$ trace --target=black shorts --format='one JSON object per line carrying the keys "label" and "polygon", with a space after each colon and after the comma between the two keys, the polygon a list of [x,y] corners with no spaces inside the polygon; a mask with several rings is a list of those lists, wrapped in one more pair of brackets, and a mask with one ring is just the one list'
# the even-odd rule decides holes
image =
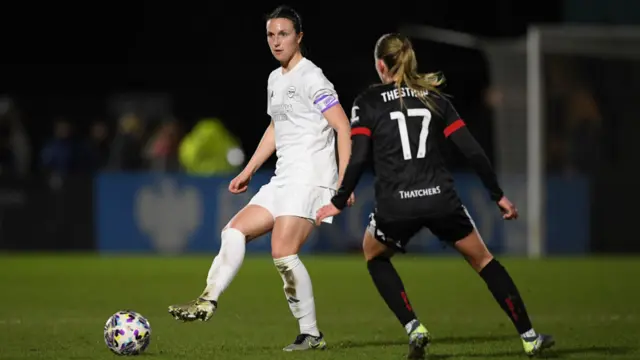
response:
{"label": "black shorts", "polygon": [[470,215],[464,206],[460,206],[454,211],[439,217],[418,218],[403,220],[386,220],[373,213],[369,215],[370,222],[367,230],[379,241],[390,247],[402,252],[406,252],[405,248],[411,239],[415,235],[424,228],[428,228],[440,241],[451,244],[468,236],[475,229],[475,225]]}

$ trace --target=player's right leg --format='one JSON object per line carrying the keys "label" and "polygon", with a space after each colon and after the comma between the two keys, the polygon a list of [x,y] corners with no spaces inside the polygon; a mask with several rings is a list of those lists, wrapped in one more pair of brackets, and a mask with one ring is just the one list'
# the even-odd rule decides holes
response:
{"label": "player's right leg", "polygon": [[514,325],[521,337],[525,353],[530,356],[535,355],[555,344],[554,339],[548,335],[538,334],[534,329],[529,317],[523,300],[514,282],[505,268],[493,256],[487,248],[466,209],[462,208],[460,214],[439,222],[440,226],[436,231],[446,241],[451,242],[456,249],[482,278],[495,299]]}
{"label": "player's right leg", "polygon": [[379,228],[373,214],[370,224],[365,232],[363,243],[363,251],[370,275],[379,293],[389,308],[395,315],[405,329],[409,337],[409,346],[408,359],[423,359],[425,355],[425,350],[431,339],[430,334],[424,325],[419,322],[406,293],[402,280],[391,262],[391,258],[397,250],[403,251],[404,245],[419,227],[412,223],[402,224],[398,227],[404,234],[399,234],[403,239],[394,239],[392,235]]}
{"label": "player's right leg", "polygon": [[254,204],[249,204],[239,212],[227,225],[221,233],[221,245],[219,253],[214,259],[207,276],[207,285],[203,293],[196,299],[184,304],[173,305],[169,307],[169,312],[176,320],[189,321],[198,320],[205,321],[209,320],[217,308],[220,295],[226,290],[242,265],[245,253],[246,243],[268,232],[273,228],[274,220],[271,212],[264,207]]}

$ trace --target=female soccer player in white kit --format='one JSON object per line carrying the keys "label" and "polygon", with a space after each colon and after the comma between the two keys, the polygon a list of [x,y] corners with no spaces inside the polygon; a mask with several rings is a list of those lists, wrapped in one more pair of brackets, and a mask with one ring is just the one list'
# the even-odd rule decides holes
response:
{"label": "female soccer player in white kit", "polygon": [[[301,54],[300,45],[303,36],[300,16],[292,9],[284,6],[276,9],[268,16],[267,27],[268,42],[273,55],[282,65],[268,77],[268,93],[267,111],[272,119],[257,149],[245,168],[229,185],[229,191],[237,194],[245,191],[252,176],[275,151],[277,156],[275,175],[227,225],[221,233],[221,247],[209,271],[206,288],[200,297],[186,304],[169,306],[169,312],[177,319],[185,321],[210,319],[218,305],[218,298],[229,285],[243,262],[246,243],[270,231],[273,261],[283,280],[286,299],[293,314],[299,321],[300,334],[293,343],[283,349],[288,351],[326,348],[326,343],[317,326],[314,299],[310,277],[297,254],[313,229],[316,211],[330,200],[340,185],[351,152],[350,124],[332,84],[318,67]],[[337,135],[339,165],[336,159],[334,129]],[[329,217],[325,222],[333,221]]]}

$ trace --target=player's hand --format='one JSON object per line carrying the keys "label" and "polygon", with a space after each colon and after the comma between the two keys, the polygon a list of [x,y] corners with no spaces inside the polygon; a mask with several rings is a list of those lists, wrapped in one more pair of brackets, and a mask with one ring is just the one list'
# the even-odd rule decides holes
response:
{"label": "player's hand", "polygon": [[322,207],[317,211],[316,216],[316,225],[319,226],[325,218],[338,215],[341,211],[338,209],[332,204],[329,204]]}
{"label": "player's hand", "polygon": [[349,206],[350,207],[354,205],[356,200],[355,199],[355,194],[353,193],[352,192],[347,202],[347,206]]}
{"label": "player's hand", "polygon": [[518,218],[518,211],[514,204],[511,203],[509,199],[505,196],[503,196],[497,203],[503,215],[503,219],[508,220],[513,220]]}
{"label": "player's hand", "polygon": [[228,188],[231,193],[235,194],[239,194],[244,192],[248,189],[248,185],[251,179],[251,174],[247,172],[243,171],[233,179],[230,183]]}

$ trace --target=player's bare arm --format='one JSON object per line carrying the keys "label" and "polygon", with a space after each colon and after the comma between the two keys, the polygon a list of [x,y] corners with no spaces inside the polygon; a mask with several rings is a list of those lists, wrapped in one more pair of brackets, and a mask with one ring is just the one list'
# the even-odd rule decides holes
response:
{"label": "player's bare arm", "polygon": [[275,141],[275,136],[274,123],[272,119],[270,123],[265,131],[261,140],[253,155],[247,164],[244,170],[251,174],[255,174],[268,158],[274,153],[276,148]]}
{"label": "player's bare arm", "polygon": [[250,179],[264,163],[275,151],[275,141],[274,124],[272,120],[265,131],[259,144],[253,155],[241,173],[232,180],[229,186],[229,190],[233,193],[241,193],[247,190]]}

